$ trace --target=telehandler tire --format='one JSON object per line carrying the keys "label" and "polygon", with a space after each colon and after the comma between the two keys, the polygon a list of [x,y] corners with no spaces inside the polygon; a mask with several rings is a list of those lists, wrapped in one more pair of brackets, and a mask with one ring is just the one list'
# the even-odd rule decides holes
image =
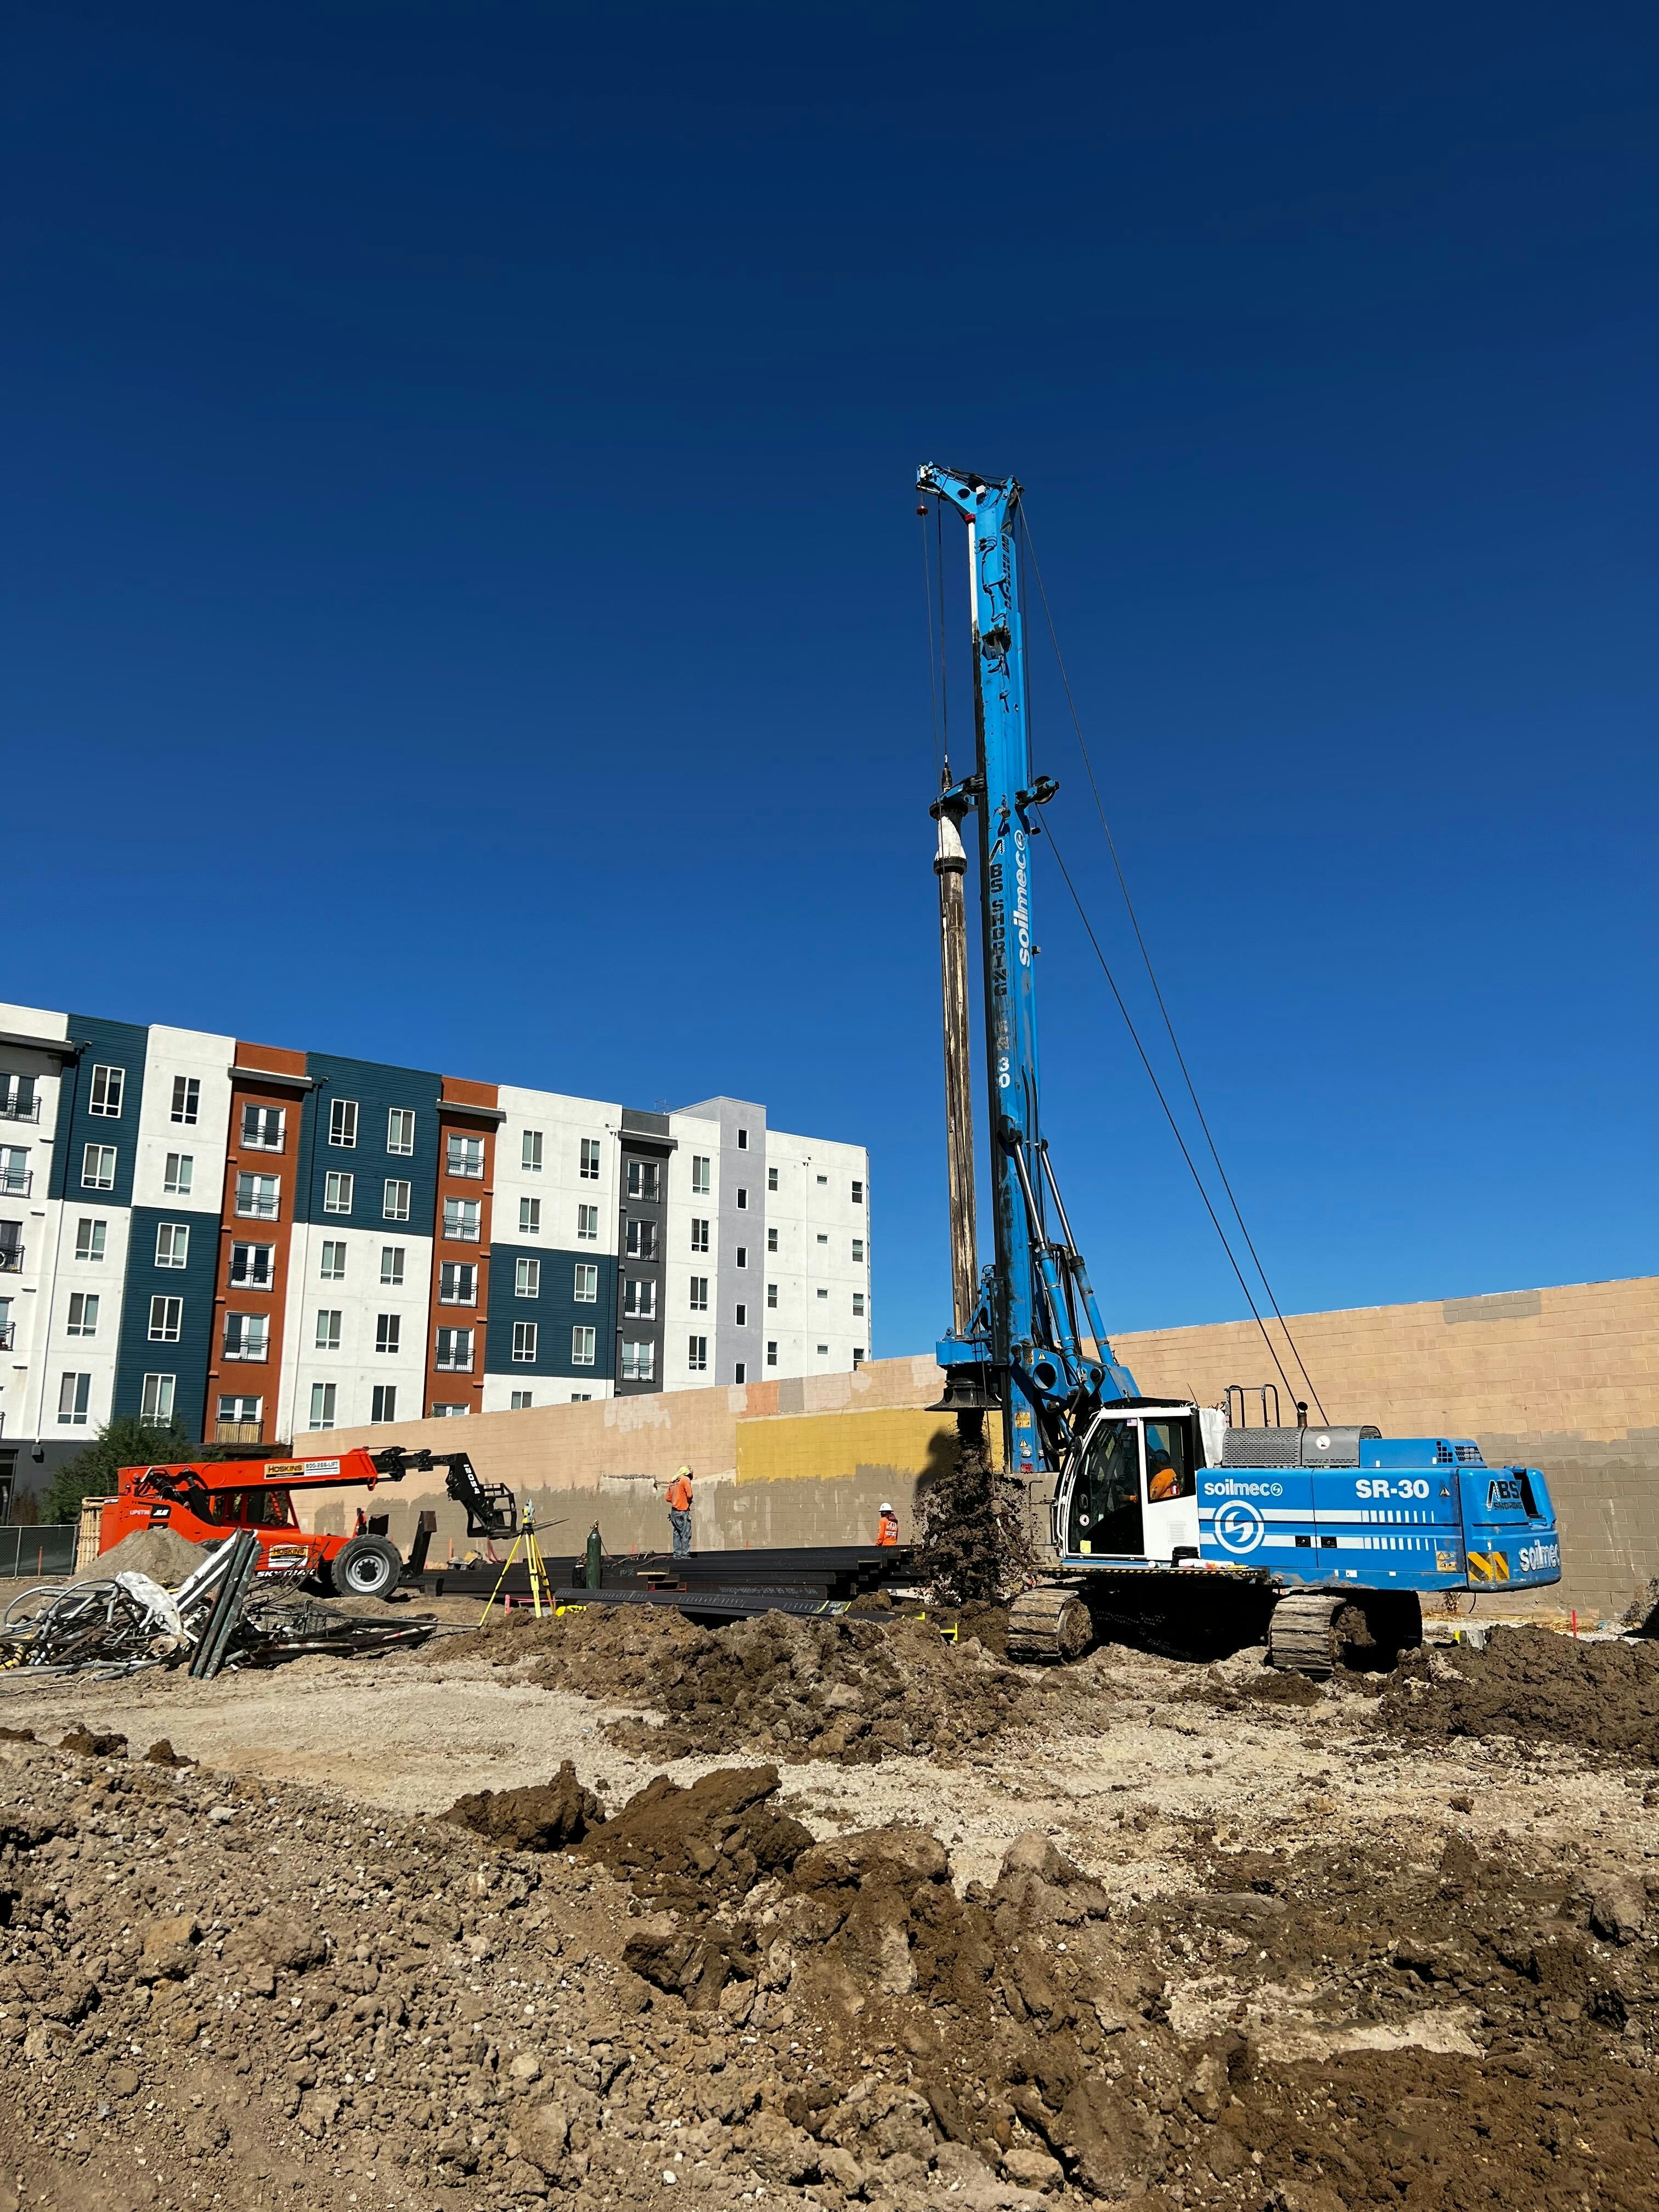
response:
{"label": "telehandler tire", "polygon": [[382,1598],[390,1596],[398,1585],[404,1562],[395,1546],[384,1537],[366,1534],[355,1537],[327,1565],[326,1572],[331,1593],[342,1596]]}

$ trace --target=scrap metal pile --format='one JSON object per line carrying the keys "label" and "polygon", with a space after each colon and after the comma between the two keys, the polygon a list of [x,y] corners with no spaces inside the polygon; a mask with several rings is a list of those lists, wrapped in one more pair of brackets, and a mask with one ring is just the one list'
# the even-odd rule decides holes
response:
{"label": "scrap metal pile", "polygon": [[289,1586],[288,1577],[258,1576],[259,1545],[254,1531],[240,1530],[226,1538],[172,1591],[143,1571],[122,1571],[109,1577],[36,1586],[13,1601],[0,1620],[0,1668],[110,1679],[156,1667],[187,1667],[191,1680],[210,1680],[227,1668],[270,1666],[296,1656],[317,1654],[362,1656],[426,1640],[437,1625],[430,1615],[404,1621],[355,1615],[323,1605]]}

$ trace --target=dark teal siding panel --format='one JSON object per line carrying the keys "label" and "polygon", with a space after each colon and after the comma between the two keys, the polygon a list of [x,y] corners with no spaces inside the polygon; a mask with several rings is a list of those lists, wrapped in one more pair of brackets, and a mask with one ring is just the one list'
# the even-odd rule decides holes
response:
{"label": "dark teal siding panel", "polygon": [[[70,1013],[69,1019],[69,1038],[85,1046],[77,1060],[65,1064],[52,1165],[51,1195],[74,1202],[83,1197],[106,1207],[131,1206],[149,1035],[147,1028]],[[117,1117],[93,1116],[88,1109],[94,1065],[120,1066],[125,1072],[121,1114]],[[118,1153],[114,1189],[97,1192],[83,1190],[81,1176],[85,1146],[89,1141],[114,1146]]]}
{"label": "dark teal siding panel", "polygon": [[[433,1234],[438,1170],[438,1103],[442,1080],[438,1074],[313,1053],[307,1054],[307,1069],[318,1086],[306,1098],[295,1212],[296,1220],[428,1237]],[[333,1147],[328,1141],[332,1100],[352,1099],[359,1104],[356,1147]],[[393,1107],[415,1111],[416,1149],[413,1156],[392,1155],[386,1149],[388,1115]],[[326,1176],[332,1171],[349,1172],[355,1179],[349,1214],[325,1212]],[[384,1212],[384,1185],[391,1178],[411,1184],[410,1214],[406,1223],[387,1223]]]}
{"label": "dark teal siding panel", "polygon": [[[614,1376],[616,1333],[617,1262],[614,1255],[496,1243],[490,1248],[489,1310],[485,1358],[485,1371],[498,1376],[526,1377],[535,1376],[609,1380]],[[512,1358],[513,1323],[534,1321],[538,1328],[537,1358],[528,1364]],[[596,1359],[593,1367],[576,1367],[571,1362],[571,1329],[579,1324],[596,1329]],[[540,1295],[534,1299],[515,1296],[516,1262],[520,1257],[541,1261]],[[574,1299],[574,1269],[578,1264],[598,1266],[598,1304],[579,1305]]]}
{"label": "dark teal siding panel", "polygon": [[[137,1413],[141,1410],[143,1378],[147,1372],[172,1373],[176,1376],[175,1408],[193,1440],[201,1437],[213,1332],[219,1224],[216,1216],[137,1206],[132,1212],[113,1400],[115,1413]],[[180,1340],[175,1343],[151,1342],[148,1337],[151,1298],[158,1293],[183,1298]],[[189,1226],[188,1261],[183,1269],[157,1267],[155,1263],[157,1225],[171,1221]],[[274,1400],[274,1384],[266,1395]]]}

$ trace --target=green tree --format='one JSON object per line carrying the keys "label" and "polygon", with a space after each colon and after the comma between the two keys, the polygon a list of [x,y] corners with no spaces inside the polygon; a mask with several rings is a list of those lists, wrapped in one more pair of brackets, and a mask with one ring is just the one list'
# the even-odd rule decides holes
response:
{"label": "green tree", "polygon": [[121,1467],[153,1463],[176,1463],[191,1456],[188,1433],[176,1414],[166,1424],[146,1419],[138,1415],[126,1414],[114,1417],[84,1449],[59,1468],[40,1501],[40,1517],[46,1522],[64,1523],[76,1522],[85,1497],[115,1494]]}

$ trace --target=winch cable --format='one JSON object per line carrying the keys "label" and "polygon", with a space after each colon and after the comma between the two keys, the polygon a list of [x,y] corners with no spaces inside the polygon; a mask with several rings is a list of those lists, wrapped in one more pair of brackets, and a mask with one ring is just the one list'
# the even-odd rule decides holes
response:
{"label": "winch cable", "polygon": [[935,758],[935,788],[943,783],[945,752],[941,744],[939,699],[939,672],[934,641],[933,622],[933,588],[926,531],[927,507],[919,506],[918,513],[921,522],[920,543],[923,569],[926,629],[927,637],[930,700]]}
{"label": "winch cable", "polygon": [[[1189,1097],[1227,1199],[1269,1303],[1323,1423],[1329,1420],[1276,1297],[1243,1217],[1200,1103],[1152,964],[1110,828],[1069,680],[1024,505],[1019,510],[1020,526],[1030,561],[1079,746],[1120,889],[1156,1000]],[[1293,1402],[1295,1393],[1286,1382]]]}
{"label": "winch cable", "polygon": [[1058,868],[1090,941],[1203,1204],[1244,1295],[1273,1362],[1293,1403],[1296,1396],[1251,1291],[1146,1049],[1054,836],[1051,824],[1046,819],[1042,826]]}

